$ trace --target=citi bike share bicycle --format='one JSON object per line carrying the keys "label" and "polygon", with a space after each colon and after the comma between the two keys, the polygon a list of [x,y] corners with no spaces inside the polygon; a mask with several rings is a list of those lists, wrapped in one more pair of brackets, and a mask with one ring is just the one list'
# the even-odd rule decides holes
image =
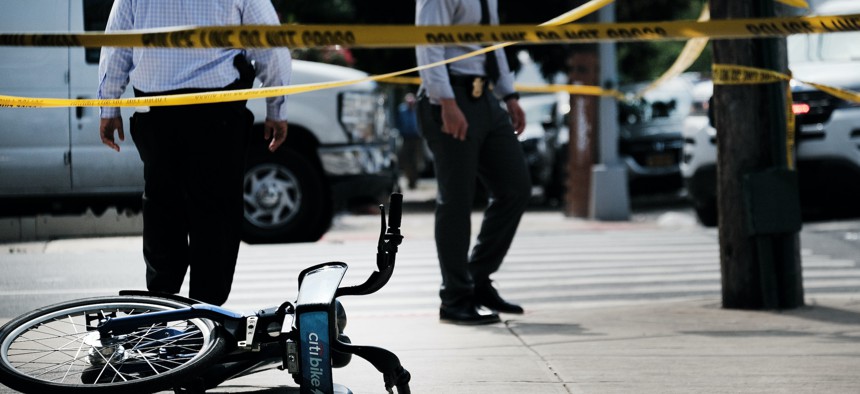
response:
{"label": "citi bike share bicycle", "polygon": [[98,297],[65,302],[33,311],[16,318],[0,328],[0,383],[26,393],[147,393],[172,389],[178,393],[201,393],[227,380],[274,368],[289,372],[302,394],[351,394],[349,388],[332,382],[332,368],[345,367],[354,354],[370,362],[383,376],[384,387],[389,393],[408,394],[410,376],[394,353],[378,347],[353,345],[343,333],[347,317],[337,297],[372,294],[382,288],[391,277],[401,236],[402,194],[393,193],[389,205],[389,220],[386,226],[385,206],[380,205],[381,227],[377,250],[377,268],[363,284],[341,288],[340,283],[347,270],[347,263],[329,262],[307,268],[298,275],[299,289],[296,300],[250,314],[239,313],[179,296],[137,291],[121,291],[118,296]]}

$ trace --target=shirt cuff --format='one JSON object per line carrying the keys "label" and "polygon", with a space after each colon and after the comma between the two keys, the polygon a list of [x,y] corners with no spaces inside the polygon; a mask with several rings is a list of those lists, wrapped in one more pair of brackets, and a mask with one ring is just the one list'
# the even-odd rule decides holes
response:
{"label": "shirt cuff", "polygon": [[282,104],[267,104],[267,119],[278,121],[282,121],[287,119],[286,109],[286,105]]}
{"label": "shirt cuff", "polygon": [[506,102],[511,99],[515,99],[519,100],[520,96],[519,93],[516,92],[505,95],[503,98],[503,102]]}
{"label": "shirt cuff", "polygon": [[116,107],[101,107],[100,110],[100,117],[104,119],[112,118],[116,118],[121,116],[121,112],[120,108]]}

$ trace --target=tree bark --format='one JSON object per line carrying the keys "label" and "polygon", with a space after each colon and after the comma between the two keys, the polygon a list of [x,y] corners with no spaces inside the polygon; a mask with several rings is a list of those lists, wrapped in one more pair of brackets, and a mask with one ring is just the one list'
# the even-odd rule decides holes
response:
{"label": "tree bark", "polygon": [[[566,191],[565,200],[565,215],[570,217],[585,218],[589,216],[592,168],[595,162],[594,150],[596,146],[595,142],[596,130],[598,130],[598,115],[599,100],[598,96],[570,95],[569,135]],[[583,85],[594,86],[599,85],[600,72],[598,55],[596,51],[589,50],[573,52],[569,59],[569,83],[575,85]]]}
{"label": "tree bark", "polygon": [[[714,115],[717,131],[717,195],[723,306],[727,308],[748,309],[776,309],[791,308],[803,305],[803,294],[800,270],[800,246],[797,232],[761,235],[750,229],[749,223],[753,219],[749,203],[751,185],[744,180],[748,175],[775,168],[786,169],[785,138],[786,82],[780,83],[749,85],[714,85]],[[781,38],[720,40],[713,42],[714,63],[757,67],[787,73],[785,40]],[[711,1],[711,19],[727,19],[769,17],[773,16],[773,0],[734,1],[726,0]]]}

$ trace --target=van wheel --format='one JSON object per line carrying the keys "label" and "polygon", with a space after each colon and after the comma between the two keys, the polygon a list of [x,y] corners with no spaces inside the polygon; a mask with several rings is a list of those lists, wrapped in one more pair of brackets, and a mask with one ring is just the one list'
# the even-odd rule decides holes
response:
{"label": "van wheel", "polygon": [[246,243],[268,243],[313,242],[319,240],[329,228],[332,220],[332,209],[328,190],[323,182],[324,178],[322,172],[303,155],[289,148],[282,147],[275,153],[271,153],[264,149],[259,152],[252,150],[249,155],[245,173],[243,194],[244,204],[243,239]]}

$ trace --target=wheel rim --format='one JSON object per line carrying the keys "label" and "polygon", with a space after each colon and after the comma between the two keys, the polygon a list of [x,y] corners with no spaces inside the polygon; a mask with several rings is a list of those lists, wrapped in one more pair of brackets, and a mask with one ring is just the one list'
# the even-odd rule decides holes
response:
{"label": "wheel rim", "polygon": [[174,309],[168,306],[144,303],[122,302],[72,307],[44,315],[18,328],[7,336],[0,347],[3,362],[16,373],[47,384],[69,386],[119,384],[147,379],[168,373],[203,355],[212,345],[211,326],[200,319],[181,320],[139,327],[127,334],[104,340],[99,339],[99,334],[94,329],[100,319]]}
{"label": "wheel rim", "polygon": [[302,195],[298,180],[295,175],[284,166],[273,164],[264,164],[255,167],[246,173],[244,183],[244,202],[245,208],[244,213],[245,219],[256,227],[265,228],[281,227],[292,220],[300,210]]}

